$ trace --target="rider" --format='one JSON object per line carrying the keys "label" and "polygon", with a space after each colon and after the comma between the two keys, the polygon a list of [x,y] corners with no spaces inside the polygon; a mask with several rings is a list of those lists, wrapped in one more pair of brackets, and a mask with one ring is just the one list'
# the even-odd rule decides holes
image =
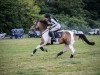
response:
{"label": "rider", "polygon": [[61,28],[61,26],[54,17],[50,17],[52,16],[48,13],[47,13],[43,16],[46,18],[47,18],[50,23],[51,27],[50,28],[52,29],[50,29],[52,36],[52,41],[55,41],[56,43],[56,40],[54,32],[60,30]]}

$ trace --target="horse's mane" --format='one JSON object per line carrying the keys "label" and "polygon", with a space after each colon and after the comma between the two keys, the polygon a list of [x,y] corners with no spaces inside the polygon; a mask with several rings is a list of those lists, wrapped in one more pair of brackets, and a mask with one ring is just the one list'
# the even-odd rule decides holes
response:
{"label": "horse's mane", "polygon": [[49,21],[45,18],[39,20],[43,25],[48,26],[50,25]]}

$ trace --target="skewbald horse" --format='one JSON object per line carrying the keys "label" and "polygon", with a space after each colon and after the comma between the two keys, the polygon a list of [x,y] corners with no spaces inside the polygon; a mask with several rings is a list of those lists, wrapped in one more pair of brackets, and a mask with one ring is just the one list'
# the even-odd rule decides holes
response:
{"label": "skewbald horse", "polygon": [[[46,19],[42,19],[38,21],[37,21],[35,25],[34,24],[34,28],[40,30],[38,31],[42,32],[41,41],[40,45],[39,45],[33,50],[32,55],[33,56],[36,52],[38,48],[39,50],[39,48],[43,51],[44,51],[48,52],[46,51],[48,50],[43,47],[49,43],[51,43],[51,36],[50,38],[49,33],[50,29],[48,28],[49,24],[47,20]],[[75,36],[73,32],[68,30],[62,30],[57,32],[62,32],[62,36],[60,38],[56,38],[57,40],[58,41],[53,43],[56,44],[64,44],[64,48],[62,52],[61,50],[56,56],[57,57],[61,55],[67,51],[67,48],[68,46],[71,51],[70,59],[71,58],[75,57],[74,56],[74,54],[75,50],[73,46],[75,41],[74,38]],[[78,34],[79,38],[80,38],[84,41],[89,45],[94,45],[95,43],[94,42],[90,42],[86,37],[84,34]]]}

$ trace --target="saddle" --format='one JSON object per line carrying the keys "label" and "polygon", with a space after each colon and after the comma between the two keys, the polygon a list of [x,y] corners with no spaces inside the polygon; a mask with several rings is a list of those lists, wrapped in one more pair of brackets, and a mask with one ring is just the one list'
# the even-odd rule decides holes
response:
{"label": "saddle", "polygon": [[[48,33],[51,38],[51,44],[55,43],[53,42],[58,42],[57,39],[62,37],[62,33],[64,32],[54,31],[55,32],[49,31],[49,33]],[[55,36],[55,41],[54,39]],[[52,35],[52,33],[53,33],[53,34]]]}
{"label": "saddle", "polygon": [[54,35],[52,35],[52,31],[49,31],[49,35],[52,39],[53,36],[55,36],[55,38],[61,38],[62,37],[62,33],[64,32],[55,31],[54,32],[53,31]]}

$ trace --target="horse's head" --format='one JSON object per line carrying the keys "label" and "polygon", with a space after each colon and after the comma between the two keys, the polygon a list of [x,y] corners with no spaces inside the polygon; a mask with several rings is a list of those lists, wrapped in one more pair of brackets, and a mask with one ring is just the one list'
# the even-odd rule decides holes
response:
{"label": "horse's head", "polygon": [[38,19],[34,24],[34,28],[37,29],[39,29],[40,23]]}
{"label": "horse's head", "polygon": [[34,25],[30,27],[31,32],[32,31],[36,31],[35,30],[39,29],[39,20],[35,21]]}
{"label": "horse's head", "polygon": [[40,19],[42,20],[37,20],[35,23],[34,27],[36,28],[34,29],[37,29],[41,31],[44,31],[47,27],[48,25],[49,27],[49,22],[45,19]]}

